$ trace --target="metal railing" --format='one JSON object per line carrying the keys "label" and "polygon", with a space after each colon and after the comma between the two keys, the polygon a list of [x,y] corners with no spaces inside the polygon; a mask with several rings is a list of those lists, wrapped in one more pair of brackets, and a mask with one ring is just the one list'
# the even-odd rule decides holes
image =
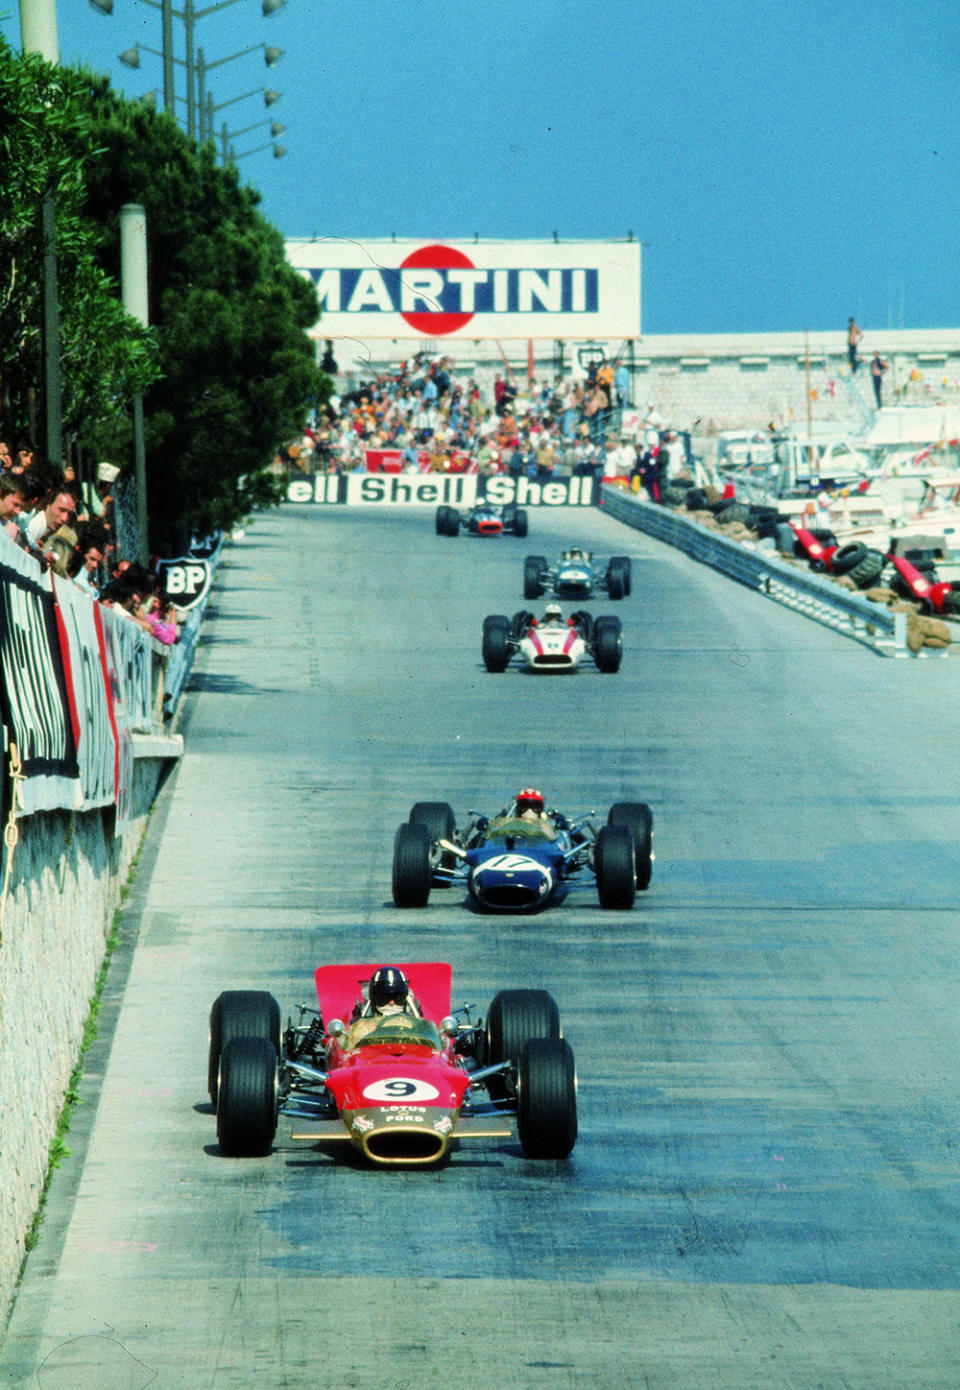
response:
{"label": "metal railing", "polygon": [[840,587],[827,578],[791,565],[775,554],[738,542],[682,515],[618,487],[605,485],[602,490],[602,505],[609,514],[783,604],[868,645],[882,655],[905,657],[911,655],[907,642],[907,613],[887,610],[858,593]]}

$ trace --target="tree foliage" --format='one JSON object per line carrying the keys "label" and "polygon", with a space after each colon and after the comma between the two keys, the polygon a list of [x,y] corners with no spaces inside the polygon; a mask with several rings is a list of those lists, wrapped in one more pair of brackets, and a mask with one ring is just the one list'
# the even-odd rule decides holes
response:
{"label": "tree foliage", "polygon": [[0,340],[2,344],[2,431],[9,439],[36,442],[36,402],[41,395],[43,339],[43,201],[49,193],[55,199],[64,430],[73,434],[91,420],[109,415],[120,401],[147,386],[159,370],[152,336],[124,314],[117,280],[103,266],[100,229],[84,215],[85,178],[101,154],[91,138],[88,81],[79,72],[51,67],[36,56],[17,58],[0,38]]}
{"label": "tree foliage", "polygon": [[[318,317],[314,288],[286,264],[282,235],[257,212],[259,194],[241,184],[235,167],[219,168],[212,148],[195,145],[172,120],[115,94],[105,78],[48,66],[34,58],[15,60],[0,50],[0,155],[8,165],[0,174],[0,190],[13,177],[0,208],[4,269],[0,298],[0,324],[7,347],[15,346],[18,397],[39,380],[39,243],[30,219],[46,186],[56,188],[65,377],[70,376],[70,407],[63,420],[86,447],[123,464],[129,443],[128,406],[134,389],[143,390],[151,549],[175,554],[189,535],[229,526],[253,507],[277,499],[276,483],[267,470],[279,442],[300,432],[309,409],[328,394],[332,384],[317,368],[306,331]],[[146,334],[116,307],[120,256],[119,209],[140,203],[146,211],[150,332]],[[30,247],[7,276],[5,251],[29,228]],[[7,83],[20,102],[12,124],[9,118]],[[53,151],[41,170],[27,149]],[[106,289],[116,310],[112,326],[101,298]]]}
{"label": "tree foliage", "polygon": [[[308,411],[330,384],[315,367],[313,348],[305,333],[318,317],[314,288],[286,264],[282,236],[257,213],[258,193],[240,184],[235,168],[218,168],[212,148],[195,146],[169,119],[122,100],[105,87],[98,93],[93,112],[94,136],[103,153],[86,184],[87,213],[107,227],[109,210],[131,201],[146,207],[150,317],[158,336],[163,372],[146,393],[148,489],[152,542],[167,553],[181,545],[186,531],[204,532],[229,525],[255,505],[275,499],[275,482],[265,472],[280,441],[300,432]],[[116,231],[103,238],[106,259],[116,255]]]}

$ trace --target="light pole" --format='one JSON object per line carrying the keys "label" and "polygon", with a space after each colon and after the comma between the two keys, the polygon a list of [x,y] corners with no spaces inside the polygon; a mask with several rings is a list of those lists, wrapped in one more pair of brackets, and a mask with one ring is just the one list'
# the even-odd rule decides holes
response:
{"label": "light pole", "polygon": [[[43,334],[44,356],[45,448],[48,459],[59,466],[63,461],[62,414],[62,385],[60,365],[60,328],[56,226],[56,207],[54,190],[50,185],[44,195],[41,214],[43,253]],[[24,53],[37,53],[47,62],[57,66],[59,62],[55,0],[20,0],[21,46]]]}
{"label": "light pole", "polygon": [[[239,0],[222,0],[199,9],[194,8],[193,0],[184,0],[184,9],[173,10],[171,0],[141,0],[146,4],[162,12],[163,39],[161,56],[164,62],[164,109],[169,115],[174,115],[173,62],[181,62],[187,69],[187,133],[193,139],[197,134],[197,89],[195,83],[196,64],[194,42],[194,26],[199,19],[235,4]],[[185,33],[185,60],[173,58],[172,20],[175,17],[183,22]],[[286,5],[286,0],[261,0],[261,14],[268,19]],[[112,15],[114,0],[89,0],[91,7],[101,14]],[[202,139],[203,107],[203,92],[201,87],[199,95],[200,122]],[[169,98],[168,93],[168,72],[169,76]]]}
{"label": "light pole", "polygon": [[265,65],[272,69],[284,55],[284,50],[261,43],[207,64],[202,47],[197,50],[196,68],[197,76],[197,87],[201,116],[201,140],[214,141],[212,122],[206,130],[202,129],[207,106],[206,81],[206,74],[213,69],[255,51],[259,48],[263,49]]}
{"label": "light pole", "polygon": [[204,139],[212,142],[213,120],[215,113],[231,105],[259,94],[263,94],[264,105],[269,108],[282,98],[280,93],[267,88],[259,88],[214,105],[211,94],[207,94],[206,110],[201,116],[201,129]]}
{"label": "light pole", "polygon": [[[269,124],[271,137],[275,139],[285,132],[286,127],[279,122],[271,120],[264,120],[252,124],[232,132],[228,131],[226,124],[223,125],[221,133],[222,151],[222,160],[225,166],[227,162],[244,156],[236,156],[232,154],[228,142],[234,140],[239,136]],[[275,152],[275,157],[280,157]],[[283,155],[287,152],[283,150]]]}

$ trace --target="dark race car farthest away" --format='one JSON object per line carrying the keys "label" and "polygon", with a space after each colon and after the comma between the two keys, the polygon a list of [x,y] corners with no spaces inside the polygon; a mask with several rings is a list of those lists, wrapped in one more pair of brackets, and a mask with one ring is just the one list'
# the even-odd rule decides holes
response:
{"label": "dark race car farthest away", "polygon": [[450,1010],[451,966],[440,961],[403,964],[420,1014],[401,1013],[374,1021],[365,1036],[354,1042],[350,1021],[366,1009],[366,987],[377,964],[325,965],[314,972],[319,1008],[300,1004],[299,1021],[281,1030],[279,1005],[266,991],[232,990],[221,993],[212,1006],[209,1025],[208,1090],[216,1111],[219,1148],[226,1157],[259,1157],[271,1152],[280,1116],[292,1122],[291,1139],[321,1144],[347,1142],[373,1165],[436,1166],[462,1141],[517,1138],[526,1158],[556,1160],[567,1158],[577,1138],[576,1072],[572,1049],[562,1036],[557,1005],[548,992],[535,989],[503,989],[492,998],[485,1020],[473,1016],[474,1004]]}
{"label": "dark race car farthest away", "polygon": [[593,812],[573,822],[553,809],[534,822],[515,815],[509,806],[492,818],[469,811],[470,822],[460,831],[448,802],[417,802],[395,836],[392,881],[393,903],[399,908],[425,908],[432,888],[462,887],[474,908],[494,912],[533,912],[562,902],[571,888],[593,877],[602,909],[630,910],[638,890],[645,891],[651,882],[653,858],[653,817],[648,804],[622,801],[610,807],[606,824],[597,827],[592,820]]}
{"label": "dark race car farthest away", "polygon": [[447,505],[440,505],[436,511],[435,530],[438,535],[457,536],[462,526],[472,535],[490,536],[508,533],[522,538],[528,534],[528,512],[512,503],[496,504],[482,502],[475,505],[464,518],[457,508]]}

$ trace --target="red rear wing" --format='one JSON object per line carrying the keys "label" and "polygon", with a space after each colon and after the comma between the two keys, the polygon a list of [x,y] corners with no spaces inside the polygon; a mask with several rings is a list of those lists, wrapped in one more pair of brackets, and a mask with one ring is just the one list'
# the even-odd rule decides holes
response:
{"label": "red rear wing", "polygon": [[327,1022],[335,1018],[348,1022],[355,1003],[363,997],[363,990],[375,969],[384,964],[397,965],[405,974],[426,1018],[437,1023],[450,1012],[452,968],[447,962],[422,962],[402,963],[381,961],[365,964],[327,965],[319,967],[315,972],[316,987],[323,1019]]}

